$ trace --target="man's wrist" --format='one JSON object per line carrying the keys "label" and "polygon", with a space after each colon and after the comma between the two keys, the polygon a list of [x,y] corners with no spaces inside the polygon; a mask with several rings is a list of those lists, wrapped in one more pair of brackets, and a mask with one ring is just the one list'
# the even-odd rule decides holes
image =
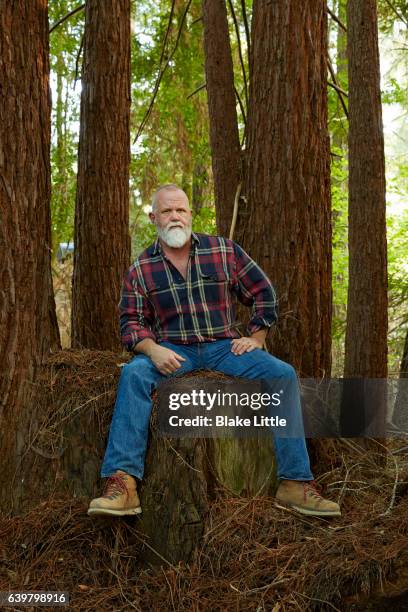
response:
{"label": "man's wrist", "polygon": [[150,358],[152,353],[153,352],[155,347],[158,346],[156,342],[151,338],[144,338],[144,339],[137,343],[134,349],[135,352],[144,354],[148,357]]}
{"label": "man's wrist", "polygon": [[268,329],[267,328],[263,328],[252,333],[250,337],[254,340],[255,340],[259,343],[261,347],[264,345],[268,331]]}

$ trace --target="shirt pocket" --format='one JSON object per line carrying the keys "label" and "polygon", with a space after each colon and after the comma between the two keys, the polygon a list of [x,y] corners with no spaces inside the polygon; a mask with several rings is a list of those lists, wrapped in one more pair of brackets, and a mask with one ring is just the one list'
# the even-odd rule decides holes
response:
{"label": "shirt pocket", "polygon": [[198,281],[201,296],[207,304],[218,304],[221,310],[229,301],[228,296],[230,289],[231,278],[229,273],[220,265],[219,267],[212,264],[201,264],[198,270]]}

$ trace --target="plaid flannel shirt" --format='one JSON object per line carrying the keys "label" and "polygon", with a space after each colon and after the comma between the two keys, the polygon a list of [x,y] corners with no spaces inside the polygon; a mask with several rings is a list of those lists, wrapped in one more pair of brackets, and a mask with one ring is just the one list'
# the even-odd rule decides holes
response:
{"label": "plaid flannel shirt", "polygon": [[125,276],[119,306],[122,343],[129,352],[143,339],[150,338],[158,342],[167,341],[177,344],[187,344],[239,337],[235,320],[235,298],[245,305],[253,308],[247,330],[249,335],[260,329],[271,327],[277,318],[276,296],[271,282],[261,269],[240,246],[231,240],[216,236],[192,233],[191,248],[186,280],[166,257],[158,240],[140,254]]}

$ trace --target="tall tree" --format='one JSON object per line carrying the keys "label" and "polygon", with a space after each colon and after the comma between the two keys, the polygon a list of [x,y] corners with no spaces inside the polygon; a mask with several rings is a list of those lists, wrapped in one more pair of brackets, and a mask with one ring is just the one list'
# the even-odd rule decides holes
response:
{"label": "tall tree", "polygon": [[238,236],[248,252],[264,268],[277,288],[280,316],[277,333],[273,337],[273,352],[294,365],[302,376],[329,376],[331,364],[331,227],[330,204],[330,157],[327,118],[327,17],[324,0],[302,0],[266,2],[254,0],[253,8],[248,125],[248,151],[245,184],[247,206],[240,209]]}
{"label": "tall tree", "polygon": [[401,361],[400,372],[400,376],[398,388],[398,392],[396,397],[393,415],[393,423],[405,432],[408,431],[408,412],[407,408],[408,404],[408,329],[406,330],[405,341]]}
{"label": "tall tree", "polygon": [[[343,90],[347,90],[347,73],[348,69],[347,64],[347,33],[344,29],[346,22],[346,0],[338,0],[336,7],[339,20],[339,23],[336,23],[337,28],[336,37],[336,82]],[[339,95],[336,96],[337,108],[337,120],[333,127],[333,145],[341,149],[346,150],[347,146],[347,131],[348,125],[345,117],[343,107]],[[346,99],[343,95],[343,102],[346,103]]]}
{"label": "tall tree", "polygon": [[3,498],[11,499],[14,478],[27,443],[28,422],[33,408],[29,406],[30,394],[37,367],[48,352],[60,346],[51,275],[50,176],[50,110],[47,0],[18,0],[0,3],[0,79],[2,90],[0,105],[0,191],[1,197],[0,252],[2,287],[0,321],[0,350],[2,369],[0,380],[0,443],[2,468],[0,482]]}
{"label": "tall tree", "polygon": [[[374,435],[381,437],[385,423],[386,405],[387,347],[387,257],[384,143],[382,121],[376,0],[347,0],[347,22],[348,26],[347,47],[349,66],[349,278],[345,345],[345,364],[344,371],[345,385],[343,390],[341,424],[343,435]],[[365,379],[381,379],[375,383],[367,383]],[[378,450],[378,445],[374,442],[374,449]]]}
{"label": "tall tree", "polygon": [[130,0],[89,0],[86,5],[80,127],[75,225],[75,245],[72,304],[72,346],[100,349],[117,349],[119,345],[117,306],[123,274],[129,264],[130,254],[130,243],[128,229],[129,201],[129,163],[130,153],[129,130],[130,102]]}
{"label": "tall tree", "polygon": [[376,0],[349,0],[347,8],[349,76],[349,282],[345,356],[345,377],[360,377],[385,378],[387,374],[387,268],[384,143],[382,121]]}
{"label": "tall tree", "polygon": [[225,0],[203,0],[203,14],[206,82],[208,99],[211,148],[216,210],[217,229],[220,234],[228,236],[233,214],[234,202],[237,189],[241,179],[241,155],[237,119],[233,68]]}

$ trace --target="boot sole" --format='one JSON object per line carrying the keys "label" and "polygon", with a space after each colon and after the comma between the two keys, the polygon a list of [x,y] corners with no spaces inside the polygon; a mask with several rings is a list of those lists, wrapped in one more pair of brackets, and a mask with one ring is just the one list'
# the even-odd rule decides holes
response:
{"label": "boot sole", "polygon": [[310,516],[318,516],[322,517],[326,516],[335,517],[340,517],[341,515],[341,511],[330,511],[314,510],[301,507],[294,505],[290,506],[299,512],[299,513]]}
{"label": "boot sole", "polygon": [[339,509],[338,511],[334,510],[330,511],[316,510],[310,509],[294,504],[282,502],[279,500],[276,501],[284,507],[296,510],[298,513],[309,516],[330,517],[341,517],[341,512]]}
{"label": "boot sole", "polygon": [[138,508],[134,508],[122,510],[116,510],[105,508],[89,508],[87,512],[88,515],[114,516],[131,516],[143,513],[141,507],[136,507]]}

